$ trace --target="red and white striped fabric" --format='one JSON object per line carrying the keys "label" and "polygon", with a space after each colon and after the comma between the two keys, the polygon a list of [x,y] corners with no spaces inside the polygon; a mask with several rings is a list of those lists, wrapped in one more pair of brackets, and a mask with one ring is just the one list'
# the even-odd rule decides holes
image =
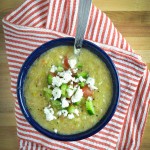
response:
{"label": "red and white striped fabric", "polygon": [[111,150],[116,149],[122,150],[127,149],[134,150],[139,148],[148,111],[149,104],[150,82],[149,73],[147,68],[138,55],[135,54],[130,46],[114,26],[113,24],[107,16],[93,5],[91,8],[90,15],[86,32],[85,39],[89,40],[102,48],[112,59],[116,66],[119,73],[121,88],[121,93],[119,103],[115,114],[106,127],[96,134],[86,139],[74,142],[62,142],[53,140],[44,136],[38,132],[27,122],[19,108],[16,92],[16,85],[18,74],[23,63],[29,54],[42,44],[53,39],[62,37],[75,36],[75,32],[77,13],[79,2],[79,0],[26,0],[21,6],[3,19],[3,25],[5,37],[6,50],[11,79],[11,90],[15,99],[15,110],[17,125],[17,132],[19,139],[19,145],[20,149],[36,149],[40,150],[51,149],[95,149],[99,150],[103,149],[107,149]]}

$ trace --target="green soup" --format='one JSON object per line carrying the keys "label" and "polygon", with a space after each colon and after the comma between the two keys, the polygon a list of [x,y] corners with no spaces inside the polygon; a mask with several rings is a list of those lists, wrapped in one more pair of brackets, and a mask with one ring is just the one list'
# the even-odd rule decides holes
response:
{"label": "green soup", "polygon": [[[24,87],[24,93],[26,100],[27,106],[33,118],[44,128],[53,132],[56,128],[59,134],[64,134],[68,135],[82,132],[94,126],[106,113],[111,102],[113,92],[112,81],[110,73],[104,62],[97,57],[96,55],[85,49],[82,49],[78,62],[80,64],[83,66],[81,70],[87,72],[91,77],[95,79],[95,85],[98,89],[93,92],[93,99],[92,101],[95,113],[92,115],[88,115],[85,104],[86,102],[86,98],[82,99],[80,103],[73,107],[78,108],[79,112],[79,116],[76,116],[72,119],[68,119],[67,117],[59,116],[55,115],[57,118],[51,121],[47,121],[44,112],[44,108],[49,105],[50,101],[46,99],[43,93],[43,89],[48,86],[47,81],[47,77],[49,73],[51,65],[57,65],[62,64],[62,57],[66,56],[71,57],[73,54],[73,47],[69,46],[60,46],[48,51],[42,55],[37,59],[29,70],[26,79]],[[54,108],[54,115],[58,111],[57,108]]]}

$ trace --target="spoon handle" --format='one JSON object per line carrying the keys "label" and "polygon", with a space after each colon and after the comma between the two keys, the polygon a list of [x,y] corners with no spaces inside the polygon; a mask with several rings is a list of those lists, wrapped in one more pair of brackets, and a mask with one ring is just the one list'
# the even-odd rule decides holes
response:
{"label": "spoon handle", "polygon": [[82,47],[82,43],[83,41],[86,28],[89,15],[91,4],[92,0],[80,0],[79,5],[78,15],[77,26],[76,34],[75,39],[74,49],[77,50],[81,48]]}

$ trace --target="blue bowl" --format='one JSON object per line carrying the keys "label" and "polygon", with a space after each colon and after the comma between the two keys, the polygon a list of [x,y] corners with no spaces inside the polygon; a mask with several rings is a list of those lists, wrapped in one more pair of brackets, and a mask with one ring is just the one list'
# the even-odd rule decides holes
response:
{"label": "blue bowl", "polygon": [[100,48],[94,44],[88,41],[84,40],[83,43],[83,47],[89,50],[93,53],[97,55],[107,66],[111,74],[112,79],[113,83],[113,97],[109,108],[107,112],[99,122],[89,130],[77,134],[65,135],[57,134],[49,131],[45,129],[35,121],[33,117],[31,115],[26,104],[26,101],[24,95],[24,83],[29,69],[32,65],[36,59],[40,57],[40,55],[52,48],[59,46],[73,46],[74,44],[75,39],[73,38],[62,38],[54,40],[48,42],[44,44],[39,47],[33,52],[31,54],[26,60],[23,65],[20,71],[20,73],[18,77],[17,88],[17,95],[20,107],[22,112],[26,119],[36,130],[50,138],[63,141],[74,141],[79,140],[90,137],[91,136],[95,134],[105,127],[105,126],[111,119],[115,112],[117,105],[119,97],[120,90],[118,74],[114,64],[109,56]]}

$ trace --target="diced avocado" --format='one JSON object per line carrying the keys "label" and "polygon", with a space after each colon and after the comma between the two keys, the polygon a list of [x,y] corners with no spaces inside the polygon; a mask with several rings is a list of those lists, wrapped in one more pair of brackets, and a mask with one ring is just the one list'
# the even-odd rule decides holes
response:
{"label": "diced avocado", "polygon": [[83,67],[81,64],[77,64],[77,68],[80,69]]}
{"label": "diced avocado", "polygon": [[49,85],[52,84],[52,80],[53,76],[50,74],[48,74],[47,81]]}
{"label": "diced avocado", "polygon": [[86,79],[87,77],[88,79],[88,73],[86,72],[81,72],[77,74],[77,77],[80,77],[81,76]]}
{"label": "diced avocado", "polygon": [[89,115],[94,115],[95,114],[94,105],[93,107],[93,102],[88,100],[86,102],[86,109]]}
{"label": "diced avocado", "polygon": [[78,83],[81,88],[82,88],[87,84],[84,82],[80,82]]}
{"label": "diced avocado", "polygon": [[61,87],[62,96],[65,97],[67,97],[67,91],[68,85],[66,84],[62,84]]}
{"label": "diced avocado", "polygon": [[58,100],[52,100],[51,102],[53,107],[58,108],[56,109],[61,109],[61,102]]}
{"label": "diced avocado", "polygon": [[44,96],[47,98],[45,99],[50,99],[52,96],[52,90],[47,88],[44,88],[43,90],[44,92]]}
{"label": "diced avocado", "polygon": [[65,69],[61,66],[58,66],[57,68],[57,72],[61,72]]}
{"label": "diced avocado", "polygon": [[68,110],[68,113],[73,113],[75,109],[76,108],[72,105],[70,106],[69,106],[67,110]]}

